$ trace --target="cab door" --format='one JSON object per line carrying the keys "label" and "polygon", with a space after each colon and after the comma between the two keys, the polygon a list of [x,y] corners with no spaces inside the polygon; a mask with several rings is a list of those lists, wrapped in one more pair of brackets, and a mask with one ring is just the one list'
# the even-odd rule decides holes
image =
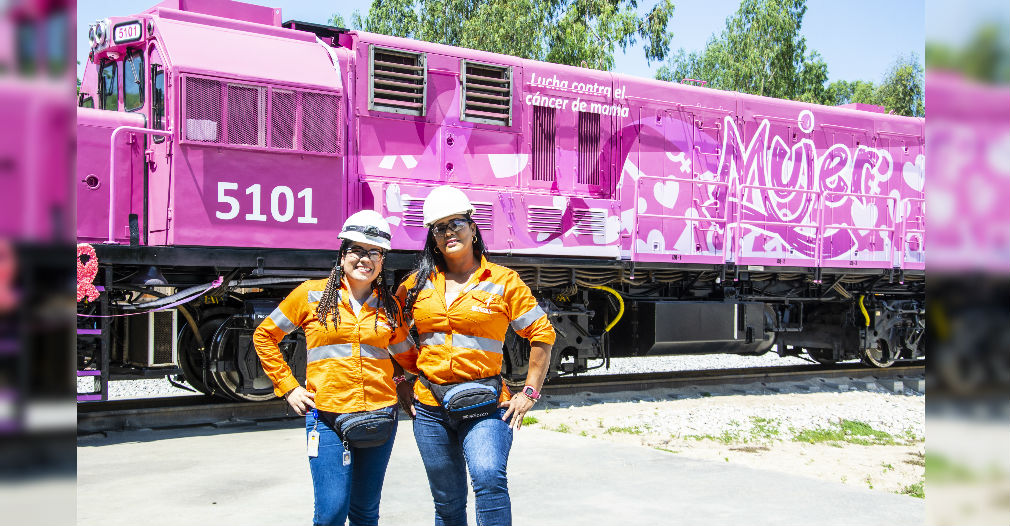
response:
{"label": "cab door", "polygon": [[[172,137],[149,136],[145,155],[146,167],[144,185],[144,244],[155,245],[164,245],[169,243],[169,234],[171,218],[171,208],[170,193],[172,169],[171,165]],[[148,111],[148,121],[150,128],[161,130],[172,129],[171,118],[173,107],[170,75],[165,66],[159,47],[155,42],[148,47],[148,73],[147,77]]]}

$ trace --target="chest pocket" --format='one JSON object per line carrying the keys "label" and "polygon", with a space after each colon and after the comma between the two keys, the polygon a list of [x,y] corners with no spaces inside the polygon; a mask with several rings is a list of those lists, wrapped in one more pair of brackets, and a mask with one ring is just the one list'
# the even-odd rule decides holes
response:
{"label": "chest pocket", "polygon": [[433,329],[433,325],[436,320],[445,318],[445,310],[443,309],[441,300],[436,296],[434,289],[429,288],[419,291],[414,303],[412,312],[413,320],[419,332],[431,332]]}
{"label": "chest pocket", "polygon": [[498,320],[505,319],[507,316],[503,299],[500,295],[491,293],[481,290],[476,289],[469,292],[465,301],[463,315],[468,321],[479,324],[489,323]]}

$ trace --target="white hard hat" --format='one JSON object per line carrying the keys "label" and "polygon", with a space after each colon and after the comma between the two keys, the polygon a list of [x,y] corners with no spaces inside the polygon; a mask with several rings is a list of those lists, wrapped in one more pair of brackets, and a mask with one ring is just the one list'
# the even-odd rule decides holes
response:
{"label": "white hard hat", "polygon": [[429,227],[435,222],[443,218],[455,215],[471,214],[475,209],[465,194],[460,190],[451,186],[443,185],[432,190],[424,201],[423,208],[424,227]]}
{"label": "white hard hat", "polygon": [[342,239],[366,243],[378,246],[386,250],[391,249],[391,233],[388,222],[377,212],[373,210],[362,210],[352,215],[346,220],[338,237]]}

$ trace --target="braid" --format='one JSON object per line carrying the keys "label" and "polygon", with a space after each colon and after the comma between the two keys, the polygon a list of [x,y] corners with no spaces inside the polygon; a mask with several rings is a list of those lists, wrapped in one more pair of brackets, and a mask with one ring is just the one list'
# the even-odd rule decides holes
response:
{"label": "braid", "polygon": [[339,322],[340,314],[338,305],[339,303],[339,290],[343,277],[343,269],[338,261],[332,270],[325,287],[323,294],[317,307],[317,318],[323,323],[324,328],[328,328],[328,320],[332,314],[334,322],[334,328],[339,327]]}
{"label": "braid", "polygon": [[[390,291],[388,287],[382,285],[382,280],[381,276],[372,282],[372,287],[375,292],[378,299],[378,303],[377,308],[383,311],[392,330],[394,330],[400,326],[401,313],[399,304],[393,300]],[[378,314],[374,320],[376,331],[377,329]]]}
{"label": "braid", "polygon": [[338,251],[338,257],[328,279],[322,296],[316,310],[317,318],[322,322],[324,329],[328,329],[328,319],[332,312],[335,329],[339,327],[340,314],[339,303],[339,290],[341,286],[343,278],[343,270],[341,265],[341,261],[351,243],[349,240],[343,240]]}

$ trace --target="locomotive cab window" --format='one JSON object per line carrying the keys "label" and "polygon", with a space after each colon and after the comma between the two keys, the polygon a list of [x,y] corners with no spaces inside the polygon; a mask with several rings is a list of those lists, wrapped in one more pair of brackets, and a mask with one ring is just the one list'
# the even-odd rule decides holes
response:
{"label": "locomotive cab window", "polygon": [[102,64],[98,79],[98,96],[101,109],[105,110],[118,111],[118,100],[119,94],[117,72],[117,63],[114,61],[107,61]]}
{"label": "locomotive cab window", "polygon": [[[164,130],[165,128],[164,120],[165,116],[164,70],[161,64],[153,64],[151,68],[151,124],[153,129]],[[162,136],[155,136],[153,140],[160,143],[166,139]]]}
{"label": "locomotive cab window", "polygon": [[511,126],[511,68],[480,63],[462,59],[461,76],[462,92],[461,96],[462,104],[461,119],[466,121],[507,126]]}
{"label": "locomotive cab window", "polygon": [[369,50],[369,109],[410,115],[425,116],[427,75],[426,54],[387,49],[371,46]]}
{"label": "locomotive cab window", "polygon": [[124,78],[123,88],[124,104],[125,111],[134,111],[144,106],[144,94],[143,90],[144,76],[144,71],[143,58],[139,52],[135,50],[130,50],[125,58],[123,70]]}

